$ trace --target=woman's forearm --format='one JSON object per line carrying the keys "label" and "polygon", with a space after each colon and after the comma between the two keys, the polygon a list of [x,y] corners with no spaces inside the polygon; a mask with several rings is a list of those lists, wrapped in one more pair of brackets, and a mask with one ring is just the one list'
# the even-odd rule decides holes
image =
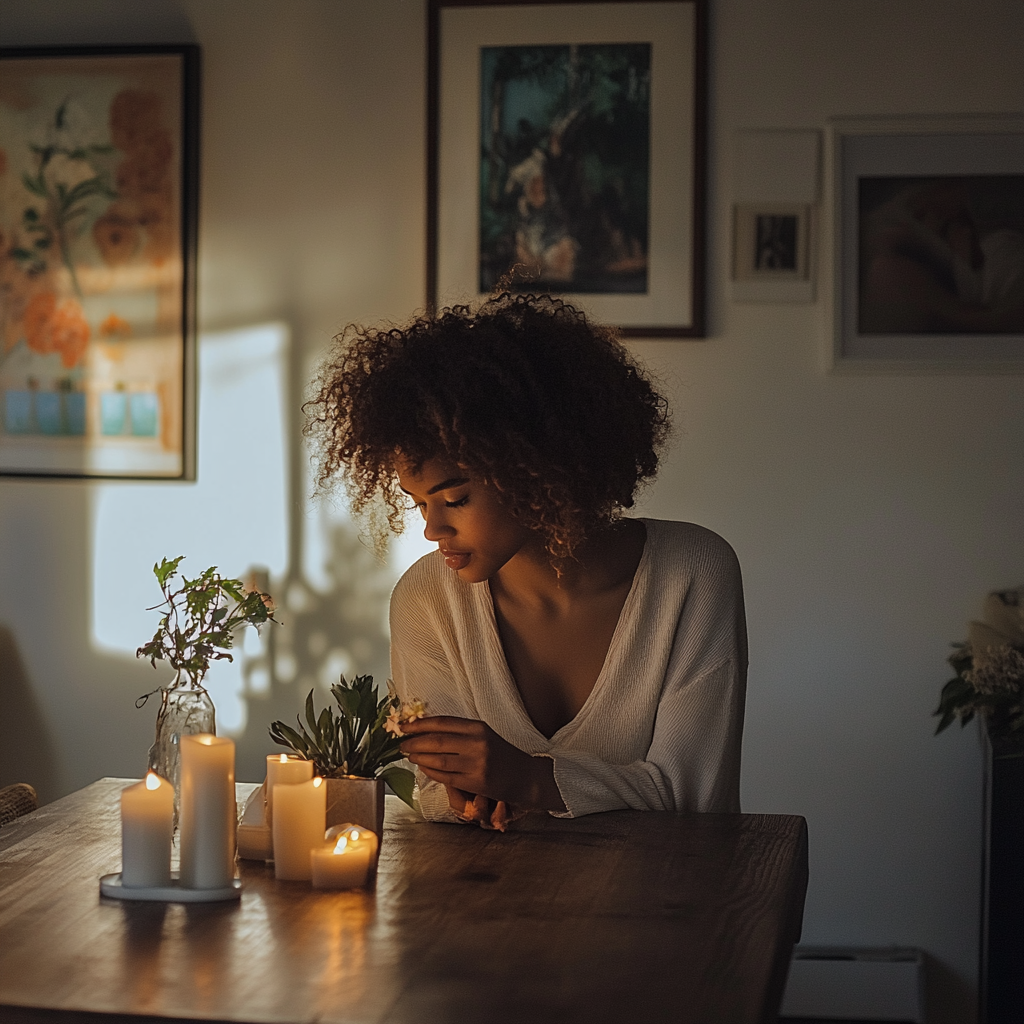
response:
{"label": "woman's forearm", "polygon": [[566,807],[555,780],[553,759],[546,756],[528,756],[532,766],[529,773],[525,798],[521,803],[514,801],[512,802],[532,810],[564,812]]}

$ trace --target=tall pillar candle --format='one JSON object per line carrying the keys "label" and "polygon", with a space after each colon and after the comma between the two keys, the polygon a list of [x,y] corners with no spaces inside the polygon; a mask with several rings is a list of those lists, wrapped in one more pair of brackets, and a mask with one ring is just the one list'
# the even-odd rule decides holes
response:
{"label": "tall pillar candle", "polygon": [[311,849],[323,847],[326,827],[326,787],[322,778],[317,777],[308,782],[293,784],[278,784],[274,791],[274,815],[272,827],[275,869],[277,879],[310,881],[311,877]]}
{"label": "tall pillar candle", "polygon": [[184,888],[201,889],[223,888],[233,884],[237,811],[235,801],[234,768],[235,746],[232,740],[210,734],[196,734],[180,736],[181,775],[180,781],[180,883]]}
{"label": "tall pillar candle", "polygon": [[273,813],[273,787],[279,784],[293,784],[310,781],[313,777],[314,762],[302,758],[294,754],[281,754],[279,755],[267,755],[266,797],[267,803],[266,824],[271,825]]}
{"label": "tall pillar candle", "polygon": [[122,865],[121,880],[124,887],[164,887],[170,885],[170,872],[173,823],[174,790],[171,784],[151,771],[143,781],[125,788],[121,794],[122,850]]}

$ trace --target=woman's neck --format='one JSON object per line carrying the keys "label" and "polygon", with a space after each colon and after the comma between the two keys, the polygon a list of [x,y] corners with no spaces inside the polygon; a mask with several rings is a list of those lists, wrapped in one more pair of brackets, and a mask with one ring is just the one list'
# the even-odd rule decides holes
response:
{"label": "woman's neck", "polygon": [[597,594],[621,587],[626,580],[631,581],[642,556],[646,535],[644,525],[637,520],[623,519],[590,536],[563,565],[561,573],[556,572],[540,537],[526,545],[490,579],[491,594],[503,600],[547,610],[555,614]]}

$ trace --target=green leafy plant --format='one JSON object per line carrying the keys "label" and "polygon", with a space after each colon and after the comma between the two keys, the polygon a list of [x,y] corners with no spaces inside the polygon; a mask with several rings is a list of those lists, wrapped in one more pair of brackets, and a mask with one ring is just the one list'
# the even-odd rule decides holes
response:
{"label": "green leafy plant", "polygon": [[403,757],[399,748],[402,736],[395,723],[423,715],[423,704],[417,701],[406,711],[399,697],[391,692],[379,699],[371,674],[356,676],[350,684],[342,674],[339,683],[330,688],[340,713],[335,713],[329,706],[316,713],[312,689],[306,699],[304,711],[306,724],[297,716],[298,731],[277,720],[269,726],[269,734],[275,742],[314,762],[318,774],[326,778],[354,777],[383,779],[406,804],[414,806],[413,792],[415,777],[410,770],[392,764]]}
{"label": "green leafy plant", "polygon": [[148,658],[155,668],[157,660],[166,660],[175,672],[175,685],[180,685],[183,679],[193,688],[200,688],[213,660],[233,660],[230,650],[233,646],[235,630],[246,623],[257,627],[268,621],[274,621],[274,606],[271,597],[255,589],[247,589],[241,580],[221,577],[213,566],[192,581],[182,576],[177,590],[171,588],[183,555],[171,560],[163,559],[153,570],[165,599],[149,610],[165,609],[153,638],[136,652],[137,657]]}

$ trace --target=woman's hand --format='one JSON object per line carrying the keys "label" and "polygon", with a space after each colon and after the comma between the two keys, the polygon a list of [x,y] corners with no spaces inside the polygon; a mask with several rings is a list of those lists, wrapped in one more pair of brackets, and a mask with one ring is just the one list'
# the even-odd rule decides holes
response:
{"label": "woman's hand", "polygon": [[469,793],[450,786],[446,786],[450,809],[462,820],[469,823],[476,823],[483,829],[504,831],[510,823],[522,817],[528,812],[524,809],[511,807],[501,800],[496,801],[482,795]]}
{"label": "woman's hand", "polygon": [[[429,778],[448,786],[450,798],[454,789],[470,797],[483,797],[527,810],[546,810],[565,811],[565,806],[556,787],[551,759],[532,757],[507,742],[482,721],[436,715],[401,724],[405,737],[401,746],[402,753]],[[483,817],[483,806],[476,813]],[[481,820],[476,815],[470,820]]]}

